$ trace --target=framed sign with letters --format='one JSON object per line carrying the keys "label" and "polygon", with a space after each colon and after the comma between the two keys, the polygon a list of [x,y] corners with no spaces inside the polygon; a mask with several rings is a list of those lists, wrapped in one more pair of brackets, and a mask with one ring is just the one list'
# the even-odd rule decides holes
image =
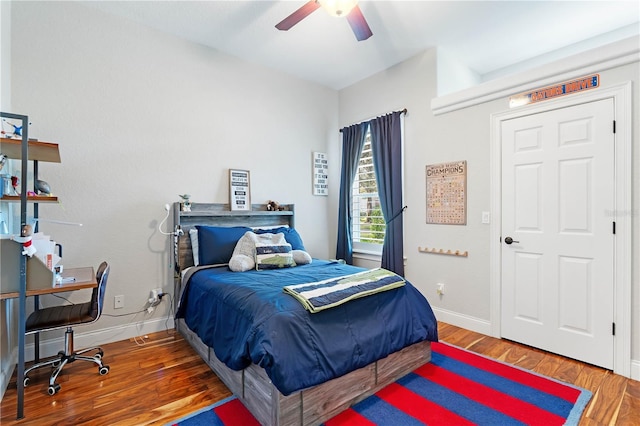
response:
{"label": "framed sign with letters", "polygon": [[250,172],[246,170],[229,169],[230,199],[230,204],[231,210],[247,211],[251,210],[250,181]]}

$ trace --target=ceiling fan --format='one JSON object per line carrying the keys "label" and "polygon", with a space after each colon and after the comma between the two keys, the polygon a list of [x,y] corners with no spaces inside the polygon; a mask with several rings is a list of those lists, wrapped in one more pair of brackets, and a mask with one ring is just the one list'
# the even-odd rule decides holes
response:
{"label": "ceiling fan", "polygon": [[341,17],[346,15],[347,20],[351,27],[357,40],[362,41],[367,39],[373,35],[357,3],[357,0],[311,0],[276,25],[277,29],[284,31],[288,30],[305,18],[321,6],[329,13],[334,16]]}

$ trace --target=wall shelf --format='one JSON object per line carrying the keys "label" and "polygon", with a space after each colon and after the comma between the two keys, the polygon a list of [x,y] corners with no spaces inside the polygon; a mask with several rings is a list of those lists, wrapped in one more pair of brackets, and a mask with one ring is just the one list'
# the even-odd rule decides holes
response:
{"label": "wall shelf", "polygon": [[[45,203],[49,203],[58,202],[58,196],[49,196],[41,195],[31,196],[31,195],[27,197],[27,202]],[[0,201],[7,202],[21,202],[21,197],[17,195],[16,196],[10,195],[5,195],[0,197]]]}
{"label": "wall shelf", "polygon": [[[28,143],[28,161],[40,161],[57,163],[61,163],[61,161],[58,144],[54,143],[29,140]],[[18,139],[0,138],[0,152],[1,152],[11,159],[21,159],[21,147],[22,141]]]}

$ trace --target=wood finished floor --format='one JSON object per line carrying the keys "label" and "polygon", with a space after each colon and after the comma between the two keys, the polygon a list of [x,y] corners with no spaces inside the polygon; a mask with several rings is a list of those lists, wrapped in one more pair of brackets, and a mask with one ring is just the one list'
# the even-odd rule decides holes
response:
{"label": "wood finished floor", "polygon": [[[112,369],[107,376],[99,376],[95,367],[83,362],[77,362],[64,369],[58,380],[62,388],[54,397],[46,393],[49,368],[31,374],[31,385],[25,389],[25,419],[16,420],[16,392],[15,373],[0,405],[0,424],[6,425],[162,425],[231,395],[229,391],[179,335],[172,330],[149,335],[144,345],[138,345],[133,339],[104,345],[105,361]],[[440,322],[439,329],[441,340],[514,365],[588,389],[593,396],[582,417],[579,425],[640,425],[640,382],[624,378],[609,371],[511,342],[489,337]]]}

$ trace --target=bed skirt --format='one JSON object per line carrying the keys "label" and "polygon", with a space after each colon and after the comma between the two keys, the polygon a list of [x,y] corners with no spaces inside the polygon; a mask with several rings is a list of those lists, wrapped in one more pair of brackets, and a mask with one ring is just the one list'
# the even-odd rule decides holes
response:
{"label": "bed skirt", "polygon": [[262,425],[268,426],[301,425],[316,425],[325,421],[431,360],[431,344],[427,341],[416,343],[364,367],[316,386],[298,391],[286,396],[282,395],[271,382],[262,368],[253,364],[241,371],[232,370],[216,358],[213,350],[204,344],[197,335],[188,328],[183,319],[176,319],[176,328],[216,374]]}

